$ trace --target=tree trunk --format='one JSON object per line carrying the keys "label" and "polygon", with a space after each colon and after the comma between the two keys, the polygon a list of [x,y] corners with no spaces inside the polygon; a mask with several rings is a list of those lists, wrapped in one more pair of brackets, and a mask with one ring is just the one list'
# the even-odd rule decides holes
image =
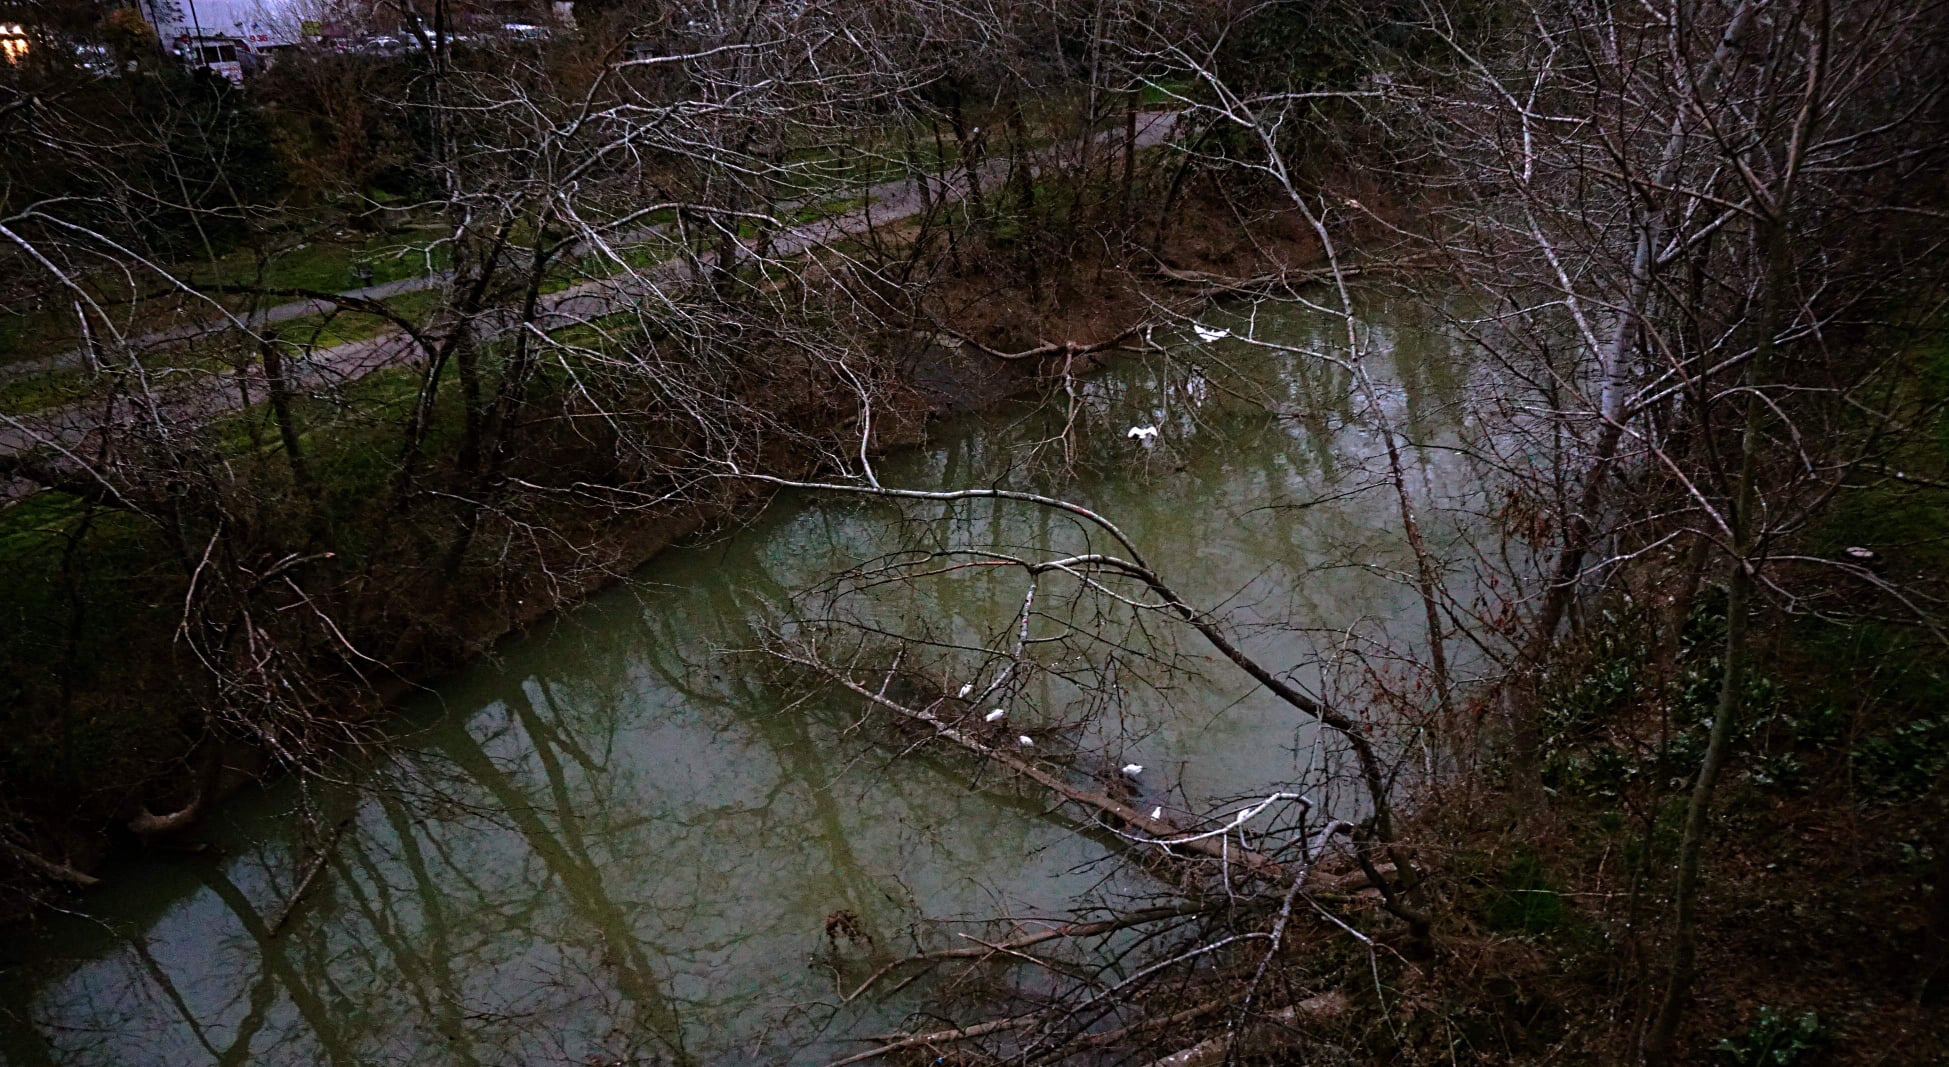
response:
{"label": "tree trunk", "polygon": [[1666,993],[1645,1042],[1644,1057],[1649,1067],[1663,1067],[1671,1062],[1671,1047],[1694,976],[1697,938],[1697,902],[1703,842],[1711,802],[1724,764],[1732,723],[1741,712],[1747,655],[1747,618],[1753,581],[1753,565],[1742,552],[1731,562],[1726,643],[1720,694],[1715,706],[1707,749],[1687,806],[1678,862],[1673,962]]}
{"label": "tree trunk", "polygon": [[1923,969],[1919,998],[1923,1004],[1937,1004],[1949,996],[1949,768],[1945,768],[1936,782],[1937,817],[1933,835],[1933,846],[1935,853],[1928,920],[1924,931],[1922,959]]}
{"label": "tree trunk", "polygon": [[1138,93],[1129,93],[1126,99],[1122,184],[1119,213],[1121,223],[1129,225],[1134,198],[1134,188],[1136,168],[1137,138]]}
{"label": "tree trunk", "polygon": [[1009,179],[1015,196],[1023,264],[1029,281],[1032,300],[1039,304],[1043,298],[1039,261],[1044,243],[1036,217],[1035,181],[1029,156],[1029,138],[1019,99],[1013,99],[1010,105],[1007,119],[1012,147],[1009,164]]}
{"label": "tree trunk", "polygon": [[[1727,627],[1721,691],[1713,717],[1707,750],[1689,801],[1679,855],[1675,901],[1674,957],[1668,988],[1645,1042],[1644,1057],[1649,1067],[1664,1067],[1671,1062],[1672,1045],[1692,983],[1697,941],[1697,903],[1701,855],[1707,817],[1723,764],[1734,719],[1742,713],[1749,609],[1756,574],[1762,564],[1758,455],[1766,443],[1763,424],[1770,407],[1757,392],[1766,386],[1788,267],[1788,219],[1792,201],[1794,162],[1792,156],[1777,188],[1775,210],[1761,225],[1759,244],[1766,259],[1761,285],[1761,307],[1756,326],[1753,357],[1745,372],[1745,416],[1735,497],[1728,510],[1733,554],[1729,579]],[[1804,108],[1796,144],[1809,114]],[[1812,65],[1820,65],[1817,51]]]}
{"label": "tree trunk", "polygon": [[292,476],[294,484],[311,504],[315,515],[320,503],[317,482],[310,468],[292,408],[292,392],[282,352],[275,334],[267,332],[260,345],[266,378],[268,400]]}

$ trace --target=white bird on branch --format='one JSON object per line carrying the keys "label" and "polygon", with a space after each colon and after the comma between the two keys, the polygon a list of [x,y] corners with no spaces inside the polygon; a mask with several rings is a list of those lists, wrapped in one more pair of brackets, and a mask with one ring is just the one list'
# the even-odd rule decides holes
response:
{"label": "white bird on branch", "polygon": [[1194,322],[1193,329],[1195,334],[1203,343],[1210,343],[1218,341],[1230,336],[1230,330],[1223,328],[1211,328]]}
{"label": "white bird on branch", "polygon": [[984,717],[984,721],[990,723],[996,722],[1005,717],[1006,711],[1001,708],[995,708]]}
{"label": "white bird on branch", "polygon": [[1154,425],[1147,425],[1143,426],[1133,426],[1127,430],[1126,438],[1149,442],[1148,441],[1157,437],[1159,433],[1158,427]]}

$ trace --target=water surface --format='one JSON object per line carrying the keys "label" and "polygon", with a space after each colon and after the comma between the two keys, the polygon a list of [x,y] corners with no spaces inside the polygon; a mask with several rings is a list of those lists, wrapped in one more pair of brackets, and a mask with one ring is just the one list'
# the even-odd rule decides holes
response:
{"label": "water surface", "polygon": [[[916,507],[788,492],[749,525],[664,554],[624,586],[514,641],[411,708],[407,740],[391,753],[340,769],[337,782],[283,782],[229,805],[208,832],[216,855],[142,858],[110,873],[109,886],[9,951],[0,1051],[15,1064],[392,1064],[821,1062],[861,1047],[848,1036],[893,1028],[931,996],[927,983],[841,1005],[839,988],[886,954],[938,946],[995,918],[1059,917],[1081,902],[1147,899],[1161,888],[1112,862],[1114,836],[960,758],[912,743],[856,700],[812,694],[747,649],[791,616],[826,612],[926,641],[909,662],[985,687],[1005,665],[1024,588],[1021,573],[994,567],[907,583],[821,584],[850,567],[960,545],[1023,556],[1105,546],[1068,517],[992,500]],[[1056,401],[946,423],[930,444],[882,463],[882,482],[928,489],[998,484],[1058,491],[1113,517],[1190,601],[1224,611],[1251,652],[1316,689],[1353,693],[1341,651],[1418,641],[1421,625],[1375,429],[1343,366],[1226,341],[1162,358],[1130,358],[1088,382],[1076,413]],[[1033,655],[1050,671],[995,695],[1011,711],[1005,725],[1100,763],[1142,762],[1142,800],[1182,813],[1314,779],[1331,758],[1309,727],[1179,630],[1054,578],[1039,593]],[[1385,416],[1410,437],[1411,487],[1438,544],[1449,505],[1475,493],[1473,472],[1448,449],[1468,378],[1441,332],[1391,320],[1367,330]],[[1237,331],[1334,353],[1337,327],[1293,315],[1227,321]],[[829,919],[856,917],[861,937],[828,936]],[[1140,424],[1160,428],[1149,447],[1125,435]]]}

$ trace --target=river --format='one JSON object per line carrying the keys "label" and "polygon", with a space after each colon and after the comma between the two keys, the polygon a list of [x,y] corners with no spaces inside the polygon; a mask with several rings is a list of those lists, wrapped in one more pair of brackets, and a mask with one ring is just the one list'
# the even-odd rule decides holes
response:
{"label": "river", "polygon": [[[1046,510],[996,501],[907,506],[792,491],[746,524],[663,554],[625,584],[514,640],[405,710],[397,744],[311,781],[284,780],[231,801],[203,832],[207,853],[130,858],[106,873],[107,885],[4,951],[0,1055],[18,1065],[820,1063],[861,1048],[856,1035],[895,1028],[942,993],[924,980],[841,1004],[838,989],[885,955],[951,944],[1001,915],[1023,924],[1092,904],[1154,898],[1160,887],[1114,861],[1116,839],[1084,817],[893,729],[859,701],[807,689],[751,648],[783,618],[830,614],[925,640],[911,660],[984,689],[1005,665],[1024,588],[1021,573],[991,566],[897,583],[829,579],[892,553],[952,544],[1023,554],[1082,548],[1079,526]],[[879,464],[882,483],[931,489],[998,484],[1060,492],[1114,519],[1191,602],[1222,611],[1253,654],[1315,688],[1353,693],[1346,648],[1410,647],[1423,633],[1377,433],[1344,368],[1332,362],[1163,330],[1189,359],[1124,358],[1083,385],[1067,451],[1053,439],[1070,417],[1063,397],[942,421],[931,441]],[[1181,630],[1061,581],[1040,590],[1031,654],[1046,669],[1001,692],[1008,734],[1030,736],[1040,752],[1084,751],[1103,764],[1140,763],[1139,797],[1184,818],[1280,787],[1316,789],[1332,758],[1308,726]],[[1470,378],[1445,332],[1398,318],[1366,328],[1383,408],[1409,438],[1410,485],[1436,545],[1451,542],[1447,507],[1473,500],[1479,481],[1453,449]],[[1336,354],[1337,323],[1286,311],[1222,324],[1260,338]],[[1152,424],[1160,431],[1148,444],[1126,430]]]}

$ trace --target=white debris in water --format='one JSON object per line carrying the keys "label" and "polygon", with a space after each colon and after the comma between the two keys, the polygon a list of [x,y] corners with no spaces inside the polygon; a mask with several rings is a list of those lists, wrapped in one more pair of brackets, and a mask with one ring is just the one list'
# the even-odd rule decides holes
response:
{"label": "white debris in water", "polygon": [[1160,432],[1155,425],[1146,425],[1144,426],[1134,426],[1128,429],[1126,438],[1146,441],[1156,438]]}
{"label": "white debris in water", "polygon": [[1130,763],[1125,765],[1121,768],[1122,773],[1129,776],[1135,776],[1141,774],[1144,768],[1141,764]]}
{"label": "white debris in water", "polygon": [[985,722],[993,723],[998,721],[1005,717],[1006,713],[1004,709],[1000,708],[995,708],[988,713],[984,718]]}
{"label": "white debris in water", "polygon": [[1230,330],[1223,328],[1212,328],[1199,324],[1193,323],[1194,334],[1203,342],[1212,343],[1230,336]]}

